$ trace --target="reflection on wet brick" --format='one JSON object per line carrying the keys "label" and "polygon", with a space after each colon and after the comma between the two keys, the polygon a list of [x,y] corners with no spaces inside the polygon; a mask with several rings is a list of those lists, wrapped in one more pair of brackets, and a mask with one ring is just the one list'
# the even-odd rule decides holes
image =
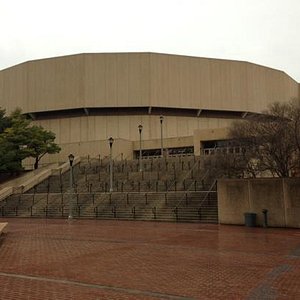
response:
{"label": "reflection on wet brick", "polygon": [[6,234],[2,236],[0,243],[0,299],[168,299],[300,299],[300,257],[298,253],[300,246],[300,230],[285,229],[257,228],[196,224],[186,224],[88,220],[74,220],[70,222],[64,220],[1,219],[9,222]]}

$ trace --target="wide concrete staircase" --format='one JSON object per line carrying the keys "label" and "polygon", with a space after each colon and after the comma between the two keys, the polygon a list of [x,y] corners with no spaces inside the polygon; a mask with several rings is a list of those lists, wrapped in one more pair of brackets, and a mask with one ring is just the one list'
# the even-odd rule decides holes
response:
{"label": "wide concrete staircase", "polygon": [[0,217],[22,217],[65,218],[71,215],[76,218],[117,219],[198,222],[218,223],[218,211],[215,172],[212,168],[204,168],[204,163],[197,156],[187,156],[179,157],[148,159],[142,159],[142,172],[139,171],[139,164],[137,160],[115,161],[113,165],[113,192],[109,192],[110,185],[109,161],[105,159],[82,159],[80,163],[73,167],[73,176],[74,188],[70,189],[70,171],[51,176],[25,193],[10,196],[0,203]]}

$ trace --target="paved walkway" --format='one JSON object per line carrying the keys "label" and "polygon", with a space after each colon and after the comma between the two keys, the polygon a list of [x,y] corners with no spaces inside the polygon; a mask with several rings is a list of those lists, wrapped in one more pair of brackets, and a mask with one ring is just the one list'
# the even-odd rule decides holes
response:
{"label": "paved walkway", "polygon": [[28,299],[32,300],[61,299],[183,299],[300,299],[300,230],[249,228],[229,226],[118,221],[76,220],[70,221],[62,220],[1,219],[9,222],[9,227],[0,240],[0,299],[11,300]]}

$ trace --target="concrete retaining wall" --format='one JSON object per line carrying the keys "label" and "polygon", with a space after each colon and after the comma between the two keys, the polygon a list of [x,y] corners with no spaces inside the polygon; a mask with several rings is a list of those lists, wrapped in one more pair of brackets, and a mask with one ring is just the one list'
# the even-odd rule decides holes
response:
{"label": "concrete retaining wall", "polygon": [[258,179],[239,179],[235,180],[229,179],[218,180],[218,187],[219,215],[219,222],[222,224],[235,224],[240,225],[244,224],[244,212],[252,212],[257,214],[257,224],[262,227],[263,221],[262,209],[268,209],[268,225],[274,227],[289,227],[300,228],[300,178],[262,178]]}
{"label": "concrete retaining wall", "polygon": [[[70,166],[69,162],[66,162],[60,165],[56,164],[52,164],[27,173],[27,174],[18,178],[11,180],[0,186],[0,202],[6,198],[12,194],[16,194],[23,193],[29,190],[52,175],[61,174],[69,170]],[[80,162],[80,157],[75,157],[73,164],[74,166]]]}

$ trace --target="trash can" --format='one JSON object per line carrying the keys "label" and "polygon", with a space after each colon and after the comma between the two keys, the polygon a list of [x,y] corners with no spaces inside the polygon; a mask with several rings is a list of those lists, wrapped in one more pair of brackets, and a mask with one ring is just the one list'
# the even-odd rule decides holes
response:
{"label": "trash can", "polygon": [[245,219],[245,226],[250,227],[256,227],[256,213],[246,212],[248,213],[244,213]]}

